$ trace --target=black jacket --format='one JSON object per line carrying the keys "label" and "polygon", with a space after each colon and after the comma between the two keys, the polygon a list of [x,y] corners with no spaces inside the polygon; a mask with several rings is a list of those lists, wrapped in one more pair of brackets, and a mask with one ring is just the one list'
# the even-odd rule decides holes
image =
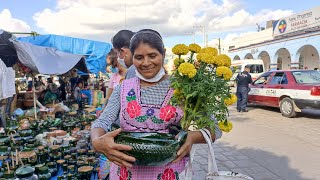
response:
{"label": "black jacket", "polygon": [[250,74],[248,72],[244,71],[240,73],[239,73],[236,78],[237,86],[238,87],[248,87],[250,83],[251,84],[252,83],[252,79]]}

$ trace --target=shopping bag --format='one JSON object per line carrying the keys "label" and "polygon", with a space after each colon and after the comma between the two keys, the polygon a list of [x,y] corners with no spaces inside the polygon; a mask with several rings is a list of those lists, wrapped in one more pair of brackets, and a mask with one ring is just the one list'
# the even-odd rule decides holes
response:
{"label": "shopping bag", "polygon": [[[208,172],[206,175],[205,179],[208,180],[252,180],[254,179],[246,175],[240,173],[228,171],[220,171],[218,170],[213,148],[212,143],[211,133],[206,129],[201,129],[200,131],[202,134],[207,143],[209,148],[208,151]],[[196,149],[193,147],[190,153],[190,160],[185,174],[186,180],[191,180],[192,178],[192,172],[191,174],[193,156],[194,156]]]}

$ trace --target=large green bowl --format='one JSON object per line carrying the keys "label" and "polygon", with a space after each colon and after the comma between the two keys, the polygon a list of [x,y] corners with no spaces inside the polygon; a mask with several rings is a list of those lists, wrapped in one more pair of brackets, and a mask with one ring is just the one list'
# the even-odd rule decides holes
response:
{"label": "large green bowl", "polygon": [[181,132],[176,136],[178,137],[176,140],[174,135],[169,134],[157,133],[130,132],[122,132],[115,138],[115,142],[119,144],[130,145],[133,149],[129,151],[124,151],[125,154],[132,156],[136,158],[135,165],[150,166],[159,166],[167,164],[176,158],[176,154],[180,147],[184,142],[186,138],[187,132],[183,131],[179,131]]}

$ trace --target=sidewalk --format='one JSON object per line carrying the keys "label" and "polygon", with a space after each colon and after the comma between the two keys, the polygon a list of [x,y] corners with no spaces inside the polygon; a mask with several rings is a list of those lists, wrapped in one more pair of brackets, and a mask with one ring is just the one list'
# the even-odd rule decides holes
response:
{"label": "sidewalk", "polygon": [[[257,180],[283,180],[283,179],[264,167],[253,159],[240,152],[236,149],[225,144],[220,142],[214,144],[214,149],[217,162],[219,170],[226,171],[232,171],[242,173],[251,177]],[[205,144],[197,145],[197,151],[195,155],[192,168],[193,168],[193,180],[204,180],[207,172],[208,164],[208,152],[207,154],[208,146]]]}

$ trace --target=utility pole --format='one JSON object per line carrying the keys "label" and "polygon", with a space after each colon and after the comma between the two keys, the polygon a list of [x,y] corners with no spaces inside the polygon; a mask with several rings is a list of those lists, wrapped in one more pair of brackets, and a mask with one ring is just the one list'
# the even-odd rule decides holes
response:
{"label": "utility pole", "polygon": [[218,38],[218,48],[219,52],[218,50],[219,56],[221,53],[221,40],[222,39]]}

